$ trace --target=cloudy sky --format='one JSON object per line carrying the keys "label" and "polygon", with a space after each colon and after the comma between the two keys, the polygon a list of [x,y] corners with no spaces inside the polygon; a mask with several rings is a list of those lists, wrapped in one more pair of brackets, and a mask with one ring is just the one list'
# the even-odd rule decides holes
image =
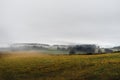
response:
{"label": "cloudy sky", "polygon": [[0,0],[0,44],[19,43],[37,43],[35,42],[42,43],[47,43],[54,44],[52,43],[68,44],[77,43],[82,44],[87,43],[96,44],[104,46],[109,46],[120,45],[120,0]]}

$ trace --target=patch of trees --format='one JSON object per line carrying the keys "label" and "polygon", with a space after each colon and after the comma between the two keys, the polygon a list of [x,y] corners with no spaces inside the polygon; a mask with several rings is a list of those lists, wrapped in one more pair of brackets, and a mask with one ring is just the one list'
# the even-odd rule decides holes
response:
{"label": "patch of trees", "polygon": [[98,46],[94,45],[77,45],[73,47],[70,47],[69,50],[69,54],[71,55],[72,54],[76,54],[77,52],[80,53],[78,52],[83,52],[87,54],[90,54],[97,53],[95,52],[97,48],[98,50]]}

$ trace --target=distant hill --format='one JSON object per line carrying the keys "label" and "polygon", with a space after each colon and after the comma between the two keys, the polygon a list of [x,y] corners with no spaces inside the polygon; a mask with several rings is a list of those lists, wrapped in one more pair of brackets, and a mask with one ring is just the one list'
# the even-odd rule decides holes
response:
{"label": "distant hill", "polygon": [[120,46],[115,47],[111,48],[102,48],[96,45],[92,44],[86,44],[72,45],[58,45],[60,44],[56,45],[43,44],[37,43],[17,43],[9,45],[9,47],[0,48],[0,51],[40,51],[50,53],[48,52],[53,53],[57,53],[57,51],[60,53],[65,53],[63,52],[67,53],[65,52],[70,53],[75,53],[80,54],[83,53],[81,54],[90,53],[110,53],[118,51],[120,51]]}
{"label": "distant hill", "polygon": [[113,49],[120,49],[120,46],[115,46],[117,47],[113,47]]}

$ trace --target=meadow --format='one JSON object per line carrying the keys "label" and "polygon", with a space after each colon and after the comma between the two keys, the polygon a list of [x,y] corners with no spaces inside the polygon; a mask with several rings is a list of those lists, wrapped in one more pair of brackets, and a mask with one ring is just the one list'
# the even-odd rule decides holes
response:
{"label": "meadow", "polygon": [[37,52],[7,52],[5,53],[1,53],[0,58],[0,80],[120,80],[120,53],[98,54],[100,55],[63,55],[65,54],[60,55],[44,54]]}

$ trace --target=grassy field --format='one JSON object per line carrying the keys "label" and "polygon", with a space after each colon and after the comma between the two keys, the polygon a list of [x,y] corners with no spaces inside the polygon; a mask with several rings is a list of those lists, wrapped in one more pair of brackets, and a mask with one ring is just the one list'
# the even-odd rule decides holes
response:
{"label": "grassy field", "polygon": [[93,55],[55,55],[45,54],[34,52],[14,52],[16,53],[11,53],[1,54],[0,57],[0,80],[120,80],[120,53],[109,54]]}

